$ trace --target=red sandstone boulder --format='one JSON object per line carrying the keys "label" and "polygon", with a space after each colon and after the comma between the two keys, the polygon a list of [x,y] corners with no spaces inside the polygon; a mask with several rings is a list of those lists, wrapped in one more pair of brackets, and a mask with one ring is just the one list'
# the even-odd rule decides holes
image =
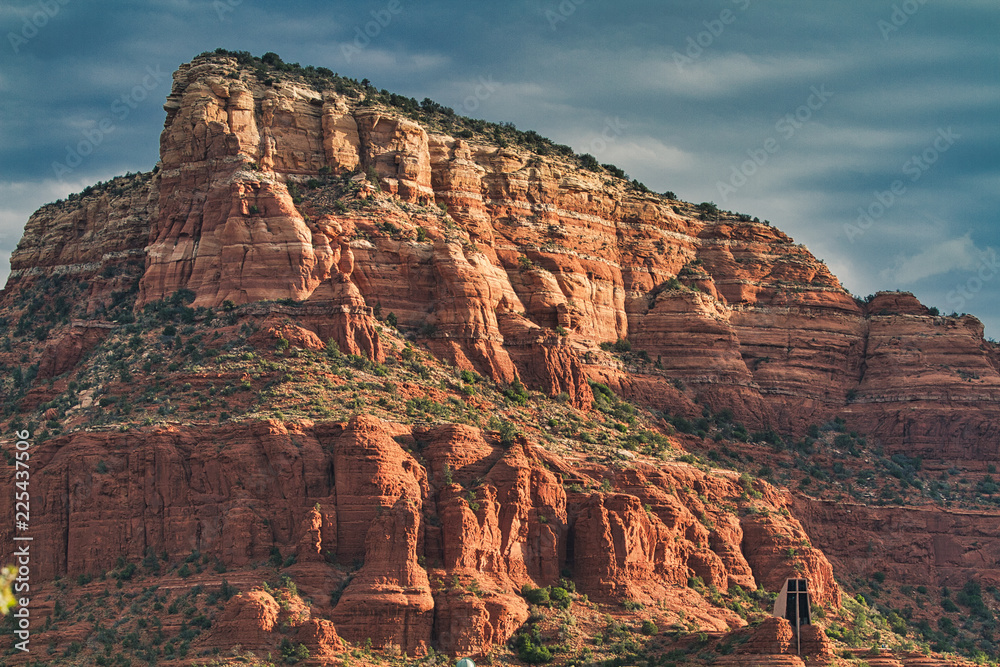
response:
{"label": "red sandstone boulder", "polygon": [[246,593],[242,593],[232,598],[218,617],[204,640],[205,643],[239,645],[248,650],[271,650],[277,638],[276,631],[281,607],[270,594],[259,590],[254,590]]}
{"label": "red sandstone boulder", "polygon": [[743,644],[737,649],[737,653],[744,655],[769,655],[795,653],[794,630],[787,619],[774,617],[769,617],[753,630],[749,641]]}
{"label": "red sandstone boulder", "polygon": [[344,648],[344,644],[337,634],[335,626],[331,621],[320,619],[310,619],[298,627],[296,635],[296,641],[306,646],[310,653],[310,658],[318,659],[333,658]]}
{"label": "red sandstone boulder", "polygon": [[273,315],[268,317],[257,332],[250,339],[258,347],[273,348],[282,340],[286,341],[289,346],[302,349],[319,351],[325,349],[325,343],[313,332],[287,322],[283,322],[277,317]]}
{"label": "red sandstone boulder", "polygon": [[529,616],[527,603],[519,596],[512,593],[487,592],[483,594],[476,594],[468,591],[446,590],[434,594],[435,607],[434,614],[435,640],[441,651],[454,655],[482,655],[487,653],[495,646],[502,646],[521,626]]}
{"label": "red sandstone boulder", "polygon": [[423,654],[430,645],[434,604],[426,571],[416,562],[419,533],[419,512],[415,501],[405,496],[376,517],[367,532],[365,562],[344,592],[331,617],[340,636],[353,643],[365,643],[369,638],[374,646],[379,647],[395,644],[410,655]]}

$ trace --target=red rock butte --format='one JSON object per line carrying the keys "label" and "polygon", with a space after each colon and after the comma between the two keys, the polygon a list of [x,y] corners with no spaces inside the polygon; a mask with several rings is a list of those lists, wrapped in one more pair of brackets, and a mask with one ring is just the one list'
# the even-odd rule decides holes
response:
{"label": "red rock butte", "polygon": [[[387,316],[439,360],[505,386],[518,383],[586,411],[595,400],[592,381],[645,408],[697,417],[726,410],[750,429],[802,436],[809,426],[839,418],[891,454],[925,457],[977,470],[1000,458],[1000,351],[973,316],[941,316],[905,293],[880,293],[865,302],[851,296],[821,260],[776,228],[745,216],[668,198],[559,151],[539,151],[484,132],[449,132],[447,123],[385,104],[371,87],[320,87],[308,77],[260,73],[230,54],[201,55],[174,73],[156,169],[69,202],[47,205],[31,216],[15,253],[0,309],[20,313],[27,292],[48,276],[68,276],[83,289],[75,305],[95,317],[63,322],[37,343],[37,382],[19,403],[21,413],[57,421],[65,413],[48,406],[117,325],[100,316],[126,298],[134,312],[184,292],[196,307],[266,319],[260,340],[318,352],[332,339],[342,352],[380,363],[398,352],[380,324]],[[361,414],[343,422],[260,420],[69,431],[39,445],[33,457],[32,498],[38,582],[104,571],[162,552],[173,559],[195,551],[238,574],[280,552],[297,556],[291,571],[308,606],[272,591],[243,587],[196,642],[204,649],[274,650],[284,635],[308,647],[314,659],[342,654],[346,642],[422,655],[430,651],[482,655],[504,645],[530,618],[522,587],[556,586],[567,575],[593,603],[657,606],[698,631],[723,633],[747,624],[688,585],[696,580],[722,595],[732,588],[778,590],[787,577],[807,576],[817,605],[834,611],[844,602],[836,578],[886,573],[892,581],[961,586],[969,576],[1000,583],[1000,513],[922,507],[880,507],[823,500],[687,463],[635,461],[627,465],[550,453],[533,437],[505,441],[493,431],[466,424],[416,425]],[[802,664],[789,654],[789,629],[771,620],[724,664]],[[0,532],[1,560],[9,560],[14,510],[5,504]],[[625,340],[649,363],[625,363],[606,347]],[[808,637],[812,653],[834,660],[825,635]],[[739,662],[757,646],[773,661]],[[341,199],[323,199],[332,180]],[[93,473],[98,460],[111,474]]]}

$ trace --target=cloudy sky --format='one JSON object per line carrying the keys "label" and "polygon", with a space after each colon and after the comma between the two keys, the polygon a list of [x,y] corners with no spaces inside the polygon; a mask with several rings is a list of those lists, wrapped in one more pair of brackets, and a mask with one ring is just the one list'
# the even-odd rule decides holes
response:
{"label": "cloudy sky", "polygon": [[149,170],[155,163],[171,71],[200,52],[218,47],[261,54],[273,50],[287,61],[324,67],[418,99],[429,97],[466,115],[515,123],[619,166],[655,190],[768,219],[821,256],[852,292],[862,296],[883,288],[914,291],[928,306],[978,315],[993,338],[1000,338],[1000,8],[996,0],[645,0],[375,0],[371,1],[155,0],[4,0],[0,16],[0,280],[29,214],[40,205],[125,171]]}

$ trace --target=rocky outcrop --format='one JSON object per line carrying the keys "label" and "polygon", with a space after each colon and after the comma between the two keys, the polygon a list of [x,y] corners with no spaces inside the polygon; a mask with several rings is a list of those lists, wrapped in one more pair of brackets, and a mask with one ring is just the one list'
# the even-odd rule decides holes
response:
{"label": "rocky outcrop", "polygon": [[916,312],[924,309],[912,297],[908,300],[876,297],[869,306],[866,352],[859,384],[844,414],[851,423],[885,443],[891,451],[921,456],[973,461],[996,460],[1000,435],[1000,401],[998,376],[983,340],[983,325],[971,316],[949,318]]}
{"label": "rocky outcrop", "polygon": [[364,564],[345,591],[333,613],[332,619],[342,637],[354,643],[363,643],[369,640],[379,648],[393,643],[410,654],[424,654],[429,646],[434,620],[434,600],[431,594],[427,573],[417,562],[419,534],[419,495],[411,497],[404,494],[391,508],[387,509],[371,522],[367,534]]}
{"label": "rocky outcrop", "polygon": [[337,517],[337,554],[347,562],[364,558],[371,548],[368,544],[369,527],[385,509],[394,507],[401,498],[419,499],[426,495],[426,479],[424,470],[392,437],[393,433],[380,422],[372,418],[359,416],[352,420],[338,439],[331,462],[336,499]]}
{"label": "rocky outcrop", "polygon": [[306,350],[319,351],[325,349],[325,344],[316,333],[302,327],[292,324],[275,313],[271,313],[261,324],[260,329],[252,336],[251,340],[255,345],[265,349],[272,348],[280,344]]}
{"label": "rocky outcrop", "polygon": [[219,645],[239,645],[249,650],[265,650],[273,648],[275,642],[273,632],[277,628],[280,610],[278,602],[267,592],[256,590],[235,596],[227,604],[219,616],[210,634],[203,640],[207,643]]}
{"label": "rocky outcrop", "polygon": [[344,647],[344,643],[337,634],[335,625],[331,621],[322,619],[312,619],[300,625],[296,633],[297,642],[304,645],[310,651],[310,657],[321,659],[329,659],[339,654]]}
{"label": "rocky outcrop", "polygon": [[[687,469],[630,471],[616,482],[630,495],[593,495],[580,505],[574,529],[574,562],[581,564],[579,587],[593,597],[631,598],[644,603],[657,599],[667,587],[687,585],[690,577],[698,577],[706,584],[725,592],[731,583],[752,589],[760,585],[769,590],[779,590],[787,577],[804,576],[809,579],[814,598],[822,605],[838,605],[841,597],[830,566],[821,552],[809,546],[805,532],[794,518],[769,514],[748,514],[741,520],[716,508],[739,497],[740,489],[731,481],[714,477],[692,476]],[[781,508],[784,502],[775,496],[771,501]]]}
{"label": "rocky outcrop", "polygon": [[667,536],[659,534],[658,528],[645,513],[638,498],[632,496],[595,494],[581,507],[575,527],[574,561],[581,573],[580,589],[597,599],[620,598],[634,599],[647,604],[658,591],[645,589],[656,584],[654,572],[660,564],[653,561],[657,547],[667,542]]}
{"label": "rocky outcrop", "polygon": [[834,654],[831,643],[829,639],[822,628],[816,625],[806,625],[799,628],[799,639],[798,650],[801,655],[823,658],[831,658]]}
{"label": "rocky outcrop", "polygon": [[759,583],[767,590],[780,590],[788,578],[804,577],[808,579],[811,598],[821,604],[839,604],[840,594],[833,575],[833,569],[822,551],[812,546],[807,533],[796,520],[781,520],[771,516],[758,517],[743,518],[743,552],[750,566],[756,574]]}
{"label": "rocky outcrop", "polygon": [[737,649],[738,653],[748,655],[766,655],[795,653],[795,642],[794,629],[789,621],[785,618],[771,617],[764,620],[754,631],[748,641]]}
{"label": "rocky outcrop", "polygon": [[26,279],[64,275],[76,280],[92,283],[85,298],[96,303],[117,282],[112,279],[131,258],[144,262],[147,236],[151,222],[157,218],[159,194],[156,177],[147,173],[119,177],[66,200],[43,206],[30,217],[17,248],[11,257],[11,272],[6,290],[8,295],[25,284]]}
{"label": "rocky outcrop", "polygon": [[[519,375],[530,386],[586,406],[592,399],[584,377],[601,377],[614,362],[596,346],[626,338],[651,361],[634,369],[636,398],[666,395],[679,380],[692,396],[716,409],[728,408],[749,427],[801,431],[843,412],[856,429],[872,432],[892,451],[941,450],[955,458],[995,457],[1000,415],[1000,371],[975,319],[936,316],[906,293],[882,293],[866,303],[856,303],[822,262],[777,229],[743,216],[708,210],[645,193],[559,158],[541,158],[519,147],[454,137],[371,99],[372,90],[318,89],[304,79],[281,75],[263,81],[228,55],[202,56],[175,72],[162,138],[159,173],[132,179],[120,196],[85,197],[79,210],[51,204],[35,214],[13,259],[12,286],[33,273],[93,271],[123,254],[145,260],[136,307],[191,289],[196,307],[284,299],[315,304],[314,330],[323,342],[333,337],[344,350],[379,358],[375,310],[418,332],[435,353],[456,365],[510,384]],[[91,286],[92,298],[108,287]]]}
{"label": "rocky outcrop", "polygon": [[440,650],[455,655],[481,655],[489,653],[492,647],[501,645],[515,633],[529,616],[528,607],[522,597],[509,593],[505,594],[492,591],[477,594],[470,591],[448,590],[434,593],[435,617],[434,622],[436,637]]}
{"label": "rocky outcrop", "polygon": [[[744,624],[734,613],[713,606],[687,586],[693,576],[724,591],[731,581],[749,588],[774,585],[780,575],[803,570],[813,583],[817,603],[834,607],[840,601],[822,553],[805,550],[799,561],[782,560],[783,539],[803,534],[795,519],[780,514],[784,500],[764,485],[770,520],[762,527],[723,508],[739,501],[742,490],[736,479],[677,464],[658,469],[642,466],[617,474],[598,467],[585,474],[614,477],[612,492],[566,492],[560,477],[571,466],[548,452],[543,457],[524,439],[505,449],[474,427],[455,425],[416,428],[359,416],[345,424],[291,425],[272,421],[221,426],[197,432],[172,427],[123,433],[78,433],[49,440],[33,451],[32,491],[37,494],[36,553],[32,573],[40,579],[109,571],[119,559],[139,563],[150,552],[178,559],[195,551],[234,570],[274,558],[275,553],[297,555],[296,582],[334,626],[313,625],[295,630],[317,645],[336,646],[339,636],[353,643],[394,644],[412,655],[435,648],[458,652],[484,652],[492,645],[505,642],[527,618],[528,608],[520,588],[553,585],[568,571],[581,591],[605,601],[675,599],[708,628],[723,630]],[[231,599],[212,632],[231,632],[247,646],[267,645],[279,606],[269,592],[253,591]],[[325,603],[346,565],[360,565],[334,605]],[[406,449],[420,442],[421,463]]]}
{"label": "rocky outcrop", "polygon": [[834,655],[827,637],[820,627],[813,625],[802,626],[799,630],[799,636],[795,637],[795,629],[786,618],[770,617],[751,630],[747,641],[739,645],[734,656],[718,659],[713,665],[766,665],[770,666],[816,664],[829,664]]}
{"label": "rocky outcrop", "polygon": [[[364,161],[374,166],[375,172],[391,194],[396,195],[403,201],[428,204],[434,201],[435,194],[431,186],[431,167],[427,132],[418,123],[392,115],[388,115],[378,112],[354,114],[358,130],[359,145],[366,153]],[[336,163],[337,168],[349,169],[348,165]]]}
{"label": "rocky outcrop", "polygon": [[74,369],[85,356],[104,339],[110,330],[116,326],[112,323],[101,322],[73,321],[69,329],[58,336],[54,336],[47,342],[41,355],[38,371],[38,377],[45,379],[54,378]]}
{"label": "rocky outcrop", "polygon": [[960,588],[973,578],[1000,585],[1000,572],[996,565],[1000,560],[1000,512],[930,507],[870,507],[855,503],[831,502],[796,495],[794,506],[795,515],[800,517],[815,545],[824,551],[839,570],[855,572],[863,578],[871,577],[875,572],[884,572],[889,580],[901,582],[918,581],[930,586]]}

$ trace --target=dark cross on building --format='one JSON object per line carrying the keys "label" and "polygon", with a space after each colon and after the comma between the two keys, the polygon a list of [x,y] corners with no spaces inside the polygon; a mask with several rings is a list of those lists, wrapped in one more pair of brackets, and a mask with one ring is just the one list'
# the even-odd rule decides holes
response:
{"label": "dark cross on building", "polygon": [[795,632],[797,648],[797,654],[800,654],[800,648],[799,630],[802,625],[811,625],[810,604],[809,593],[806,579],[787,579],[775,601],[773,616],[785,618],[792,624]]}

